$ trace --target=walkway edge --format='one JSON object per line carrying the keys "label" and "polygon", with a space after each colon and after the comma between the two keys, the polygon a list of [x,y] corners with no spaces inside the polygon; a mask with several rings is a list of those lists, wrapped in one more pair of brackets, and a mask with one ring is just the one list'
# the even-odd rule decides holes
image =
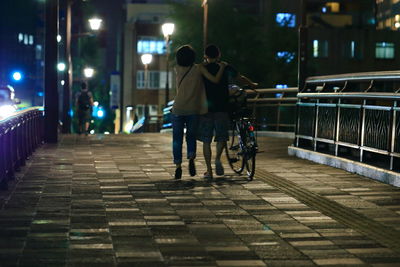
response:
{"label": "walkway edge", "polygon": [[391,171],[361,163],[359,162],[333,156],[292,146],[288,146],[288,154],[291,156],[295,156],[300,158],[305,159],[318,163],[345,170],[349,172],[354,173],[386,183],[400,188],[400,174]]}

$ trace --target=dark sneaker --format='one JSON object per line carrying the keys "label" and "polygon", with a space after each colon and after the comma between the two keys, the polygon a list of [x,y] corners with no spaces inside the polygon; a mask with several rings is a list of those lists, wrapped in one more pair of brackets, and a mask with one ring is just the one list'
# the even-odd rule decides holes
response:
{"label": "dark sneaker", "polygon": [[216,161],[215,164],[215,171],[218,176],[220,176],[224,175],[224,169],[221,162],[220,161]]}
{"label": "dark sneaker", "polygon": [[182,171],[181,167],[177,168],[176,167],[175,173],[175,177],[173,178],[177,179],[181,179],[182,175]]}
{"label": "dark sneaker", "polygon": [[206,172],[205,172],[203,176],[204,179],[207,180],[212,180],[213,178],[213,177],[212,173]]}
{"label": "dark sneaker", "polygon": [[196,174],[196,170],[195,166],[194,159],[190,159],[189,162],[189,172],[190,176],[195,176]]}

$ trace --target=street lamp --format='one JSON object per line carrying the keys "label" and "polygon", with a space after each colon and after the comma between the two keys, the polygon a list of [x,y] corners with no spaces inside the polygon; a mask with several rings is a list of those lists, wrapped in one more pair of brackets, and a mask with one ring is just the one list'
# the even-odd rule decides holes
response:
{"label": "street lamp", "polygon": [[83,72],[85,77],[88,78],[92,78],[94,74],[94,69],[89,67],[85,67],[87,68],[84,68]]}
{"label": "street lamp", "polygon": [[162,26],[162,31],[165,39],[166,45],[166,84],[165,101],[165,105],[166,107],[169,101],[169,51],[170,37],[172,34],[174,30],[175,26],[173,23],[164,23]]}
{"label": "street lamp", "polygon": [[208,26],[208,0],[202,0],[203,14],[203,49],[205,50],[207,44]]}
{"label": "street lamp", "polygon": [[57,69],[61,72],[62,72],[66,70],[66,64],[62,62],[60,62],[59,64],[58,62]]}
{"label": "street lamp", "polygon": [[89,21],[89,25],[91,29],[92,30],[94,31],[98,31],[101,27],[102,23],[102,19],[100,19],[95,17],[88,20]]}
{"label": "street lamp", "polygon": [[152,55],[150,54],[144,54],[141,56],[141,60],[144,65],[145,69],[145,74],[144,72],[145,76],[144,78],[145,80],[145,88],[148,88],[148,64],[150,64],[152,60]]}

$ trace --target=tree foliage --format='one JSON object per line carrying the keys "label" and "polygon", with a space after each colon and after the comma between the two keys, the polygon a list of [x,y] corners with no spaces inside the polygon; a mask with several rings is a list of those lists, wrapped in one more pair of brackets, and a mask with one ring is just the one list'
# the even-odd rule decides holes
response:
{"label": "tree foliage", "polygon": [[[208,44],[213,43],[220,47],[222,54],[222,60],[227,61],[238,69],[241,73],[258,82],[264,87],[271,87],[283,82],[295,85],[297,81],[296,60],[288,64],[289,63],[276,59],[276,52],[287,44],[289,49],[296,51],[296,35],[289,31],[282,35],[282,28],[274,27],[266,27],[267,24],[274,25],[272,19],[262,16],[253,14],[242,8],[236,7],[231,3],[234,1],[214,0],[209,2],[208,27]],[[193,46],[198,53],[198,61],[202,61],[203,41],[203,10],[201,6],[201,1],[188,1],[181,2],[171,1],[172,9],[171,19],[176,25],[176,30],[173,37],[173,49],[185,44],[189,44]]]}

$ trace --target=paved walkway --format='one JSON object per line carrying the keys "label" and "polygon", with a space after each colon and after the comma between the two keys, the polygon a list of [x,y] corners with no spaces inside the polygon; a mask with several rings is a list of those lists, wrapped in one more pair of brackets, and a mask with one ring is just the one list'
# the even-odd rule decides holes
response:
{"label": "paved walkway", "polygon": [[[221,267],[346,265],[357,266],[400,266],[400,189],[340,170],[287,156],[286,147],[291,140],[260,138],[261,148],[266,151],[258,155],[256,179],[250,182],[227,171],[226,176],[207,183],[200,176],[192,178],[187,175],[187,163],[182,181],[173,181],[174,166],[171,162],[170,138],[168,134],[141,134],[130,136],[63,136],[58,146],[47,145],[39,148],[7,192],[0,192],[0,266],[7,266],[189,266],[217,266]],[[206,170],[200,156],[197,164],[199,174]]]}

